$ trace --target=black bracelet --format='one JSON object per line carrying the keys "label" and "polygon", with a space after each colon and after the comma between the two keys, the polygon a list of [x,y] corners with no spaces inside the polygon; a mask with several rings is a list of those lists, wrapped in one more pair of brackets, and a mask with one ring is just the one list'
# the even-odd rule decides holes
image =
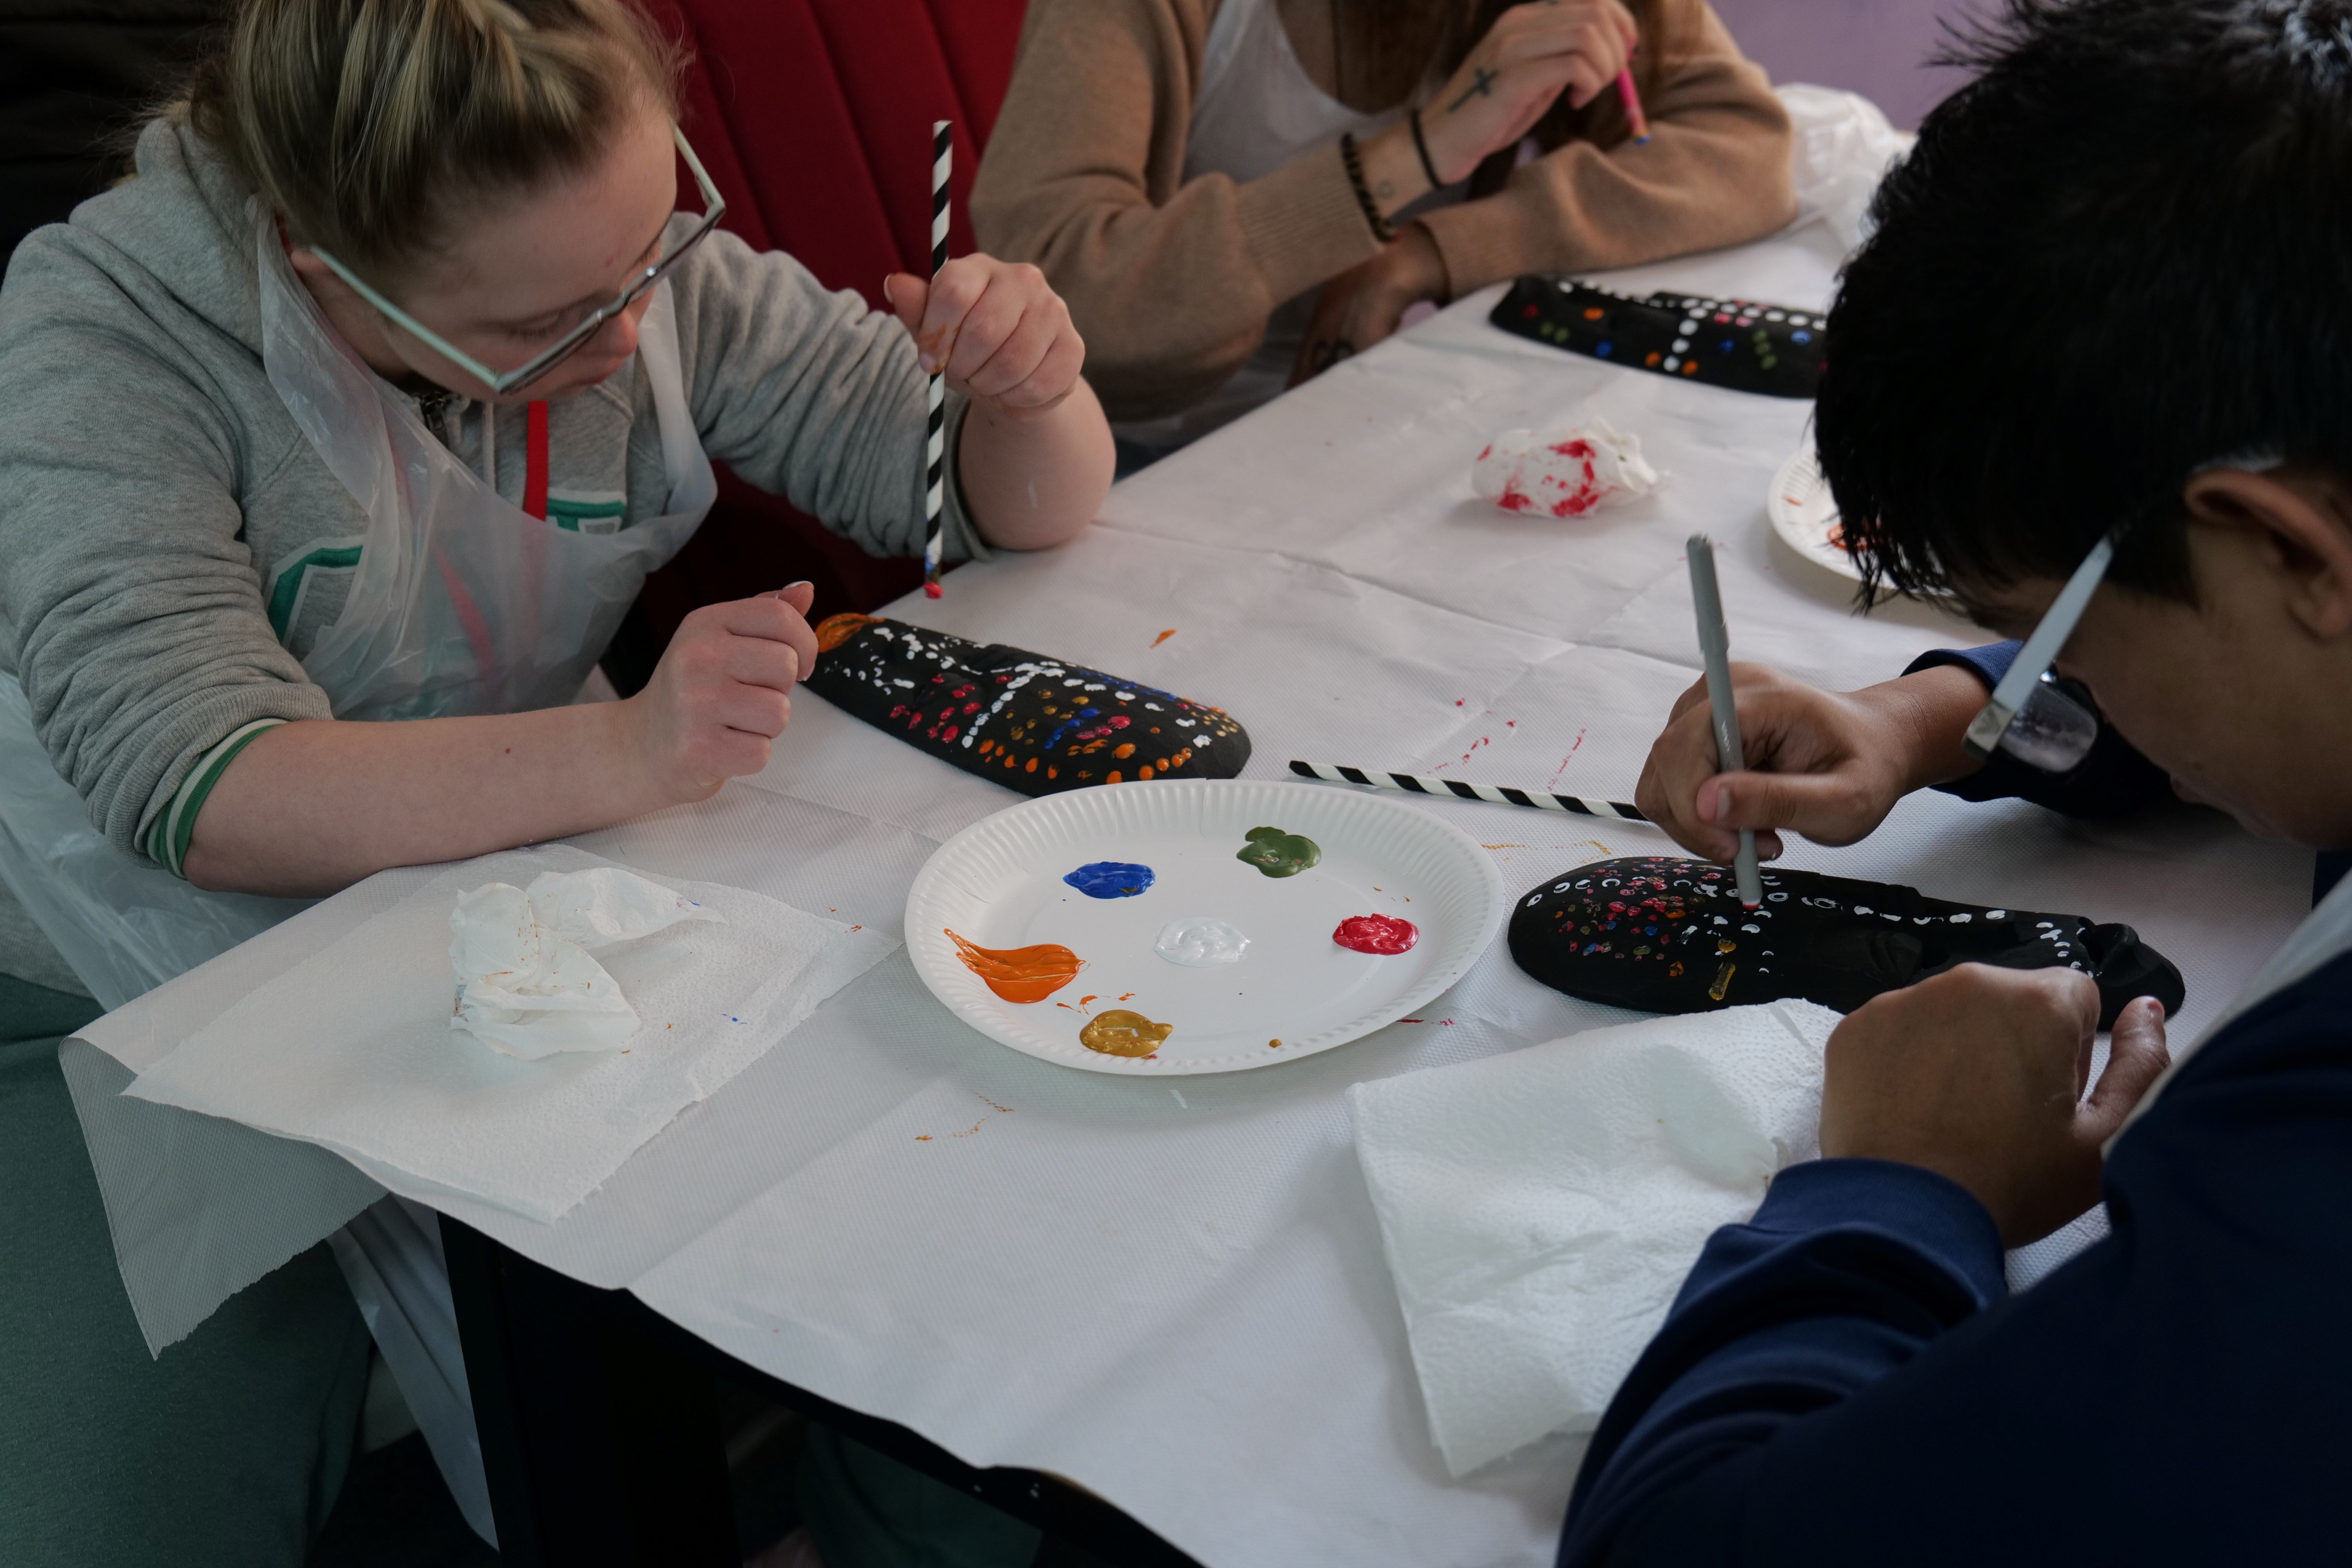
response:
{"label": "black bracelet", "polygon": [[1445,183],[1439,176],[1425,143],[1420,109],[1416,107],[1410,111],[1409,123],[1412,139],[1421,164],[1433,189],[1443,188]]}
{"label": "black bracelet", "polygon": [[1360,208],[1376,239],[1384,245],[1395,239],[1396,230],[1382,215],[1368,186],[1356,142],[1351,132],[1342,132],[1339,142],[1341,154],[1349,181]]}

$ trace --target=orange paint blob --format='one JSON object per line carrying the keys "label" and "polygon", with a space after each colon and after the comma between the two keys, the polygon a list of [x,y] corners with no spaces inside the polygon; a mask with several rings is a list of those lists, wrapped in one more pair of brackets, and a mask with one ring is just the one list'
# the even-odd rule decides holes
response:
{"label": "orange paint blob", "polygon": [[1121,773],[1117,770],[1112,770],[1106,776],[1106,783],[1112,784],[1121,782]]}
{"label": "orange paint blob", "polygon": [[1139,768],[1137,776],[1139,781],[1148,780],[1152,776],[1153,769],[1149,765],[1145,765]]}
{"label": "orange paint blob", "polygon": [[1112,755],[1118,758],[1124,759],[1133,755],[1137,747],[1131,742],[1124,742],[1113,749]]}
{"label": "orange paint blob", "polygon": [[1160,632],[1150,646],[1156,648],[1176,634],[1176,628],[1170,628]]}
{"label": "orange paint blob", "polygon": [[1039,1002],[1075,978],[1085,963],[1068,948],[1056,944],[1042,944],[1012,950],[992,950],[980,947],[950,930],[943,931],[958,946],[960,960],[1003,1000],[1021,1004]]}
{"label": "orange paint blob", "polygon": [[865,626],[875,623],[880,618],[848,612],[827,617],[814,629],[820,651],[830,651],[837,647]]}

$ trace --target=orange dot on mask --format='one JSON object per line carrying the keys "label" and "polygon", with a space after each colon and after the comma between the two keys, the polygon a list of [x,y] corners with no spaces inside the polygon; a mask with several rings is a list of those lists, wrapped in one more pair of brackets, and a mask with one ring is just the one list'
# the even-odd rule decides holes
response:
{"label": "orange dot on mask", "polygon": [[852,613],[844,613],[828,617],[819,623],[814,629],[820,651],[830,651],[837,647],[867,625],[876,624],[878,618]]}

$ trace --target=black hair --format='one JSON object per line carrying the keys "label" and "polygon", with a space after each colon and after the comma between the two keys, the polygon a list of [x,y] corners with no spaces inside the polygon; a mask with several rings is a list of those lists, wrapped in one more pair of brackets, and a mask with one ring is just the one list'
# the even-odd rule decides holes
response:
{"label": "black hair", "polygon": [[1830,321],[1816,424],[1821,460],[1869,593],[1884,583],[1909,595],[2067,576],[2104,532],[2118,533],[2113,581],[2145,593],[2194,604],[2181,487],[2200,466],[2256,452],[2352,474],[2352,0],[2009,0],[1999,17],[1965,36],[1948,58],[1981,72],[1928,115],[1916,148],[1890,172],[1872,205],[1874,232],[1846,268]]}

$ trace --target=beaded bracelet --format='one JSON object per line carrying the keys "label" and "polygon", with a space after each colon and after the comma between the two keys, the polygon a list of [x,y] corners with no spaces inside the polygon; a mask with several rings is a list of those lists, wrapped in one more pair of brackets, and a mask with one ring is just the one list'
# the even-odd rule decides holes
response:
{"label": "beaded bracelet", "polygon": [[1368,186],[1357,144],[1351,132],[1343,132],[1339,140],[1340,151],[1349,181],[1360,208],[1376,239],[1384,244],[1395,239],[1397,231],[1382,215]]}

